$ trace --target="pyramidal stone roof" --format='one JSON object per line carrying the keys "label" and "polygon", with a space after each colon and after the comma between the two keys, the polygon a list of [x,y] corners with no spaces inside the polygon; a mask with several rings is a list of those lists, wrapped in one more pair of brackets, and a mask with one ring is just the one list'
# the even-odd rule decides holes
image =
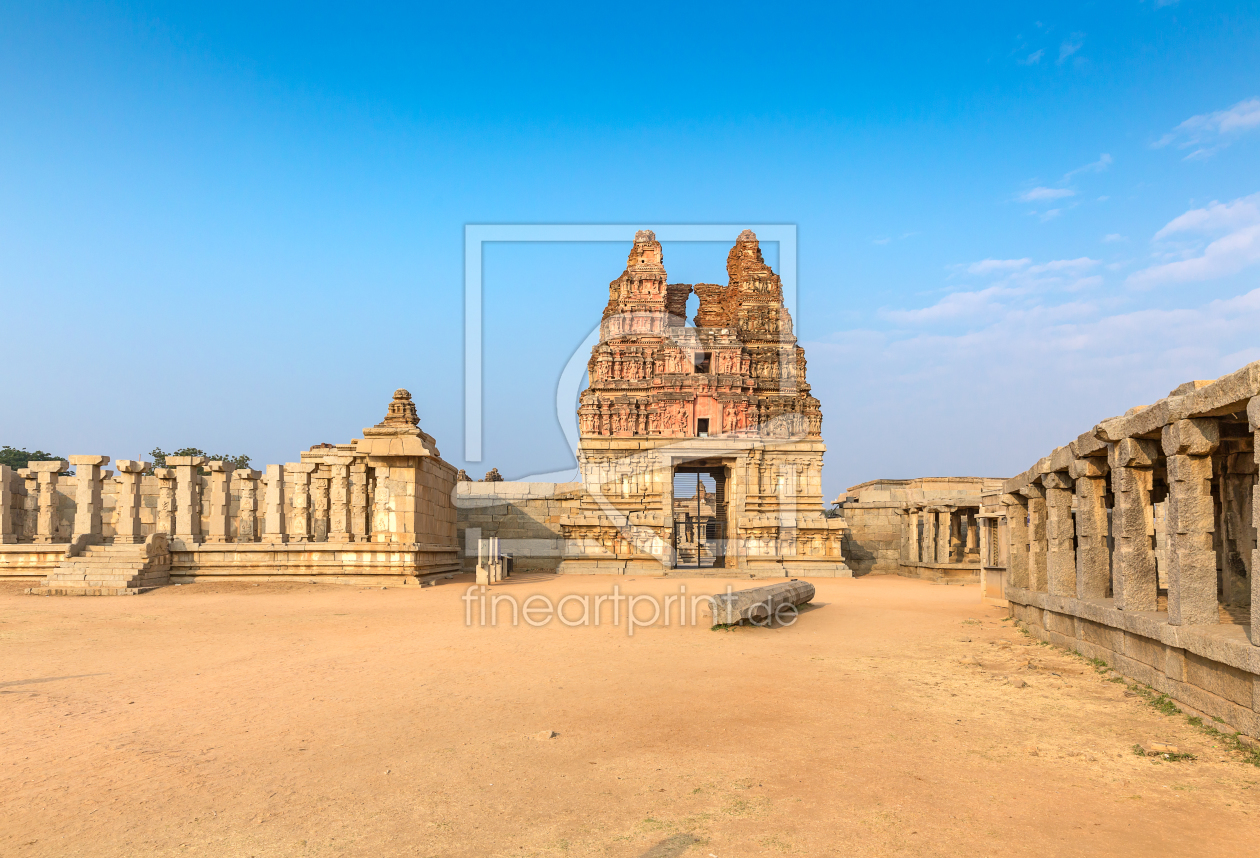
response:
{"label": "pyramidal stone roof", "polygon": [[[803,350],[797,345],[791,317],[784,305],[781,279],[765,262],[755,233],[744,229],[727,257],[728,284],[669,284],[660,243],[650,230],[637,231],[624,273],[610,283],[608,303],[602,317],[600,342],[593,348],[588,370],[590,385],[581,395],[578,414],[583,437],[709,437],[818,438],[821,430],[820,403],[810,393]],[[700,305],[690,325],[685,318],[688,297],[695,293]]]}

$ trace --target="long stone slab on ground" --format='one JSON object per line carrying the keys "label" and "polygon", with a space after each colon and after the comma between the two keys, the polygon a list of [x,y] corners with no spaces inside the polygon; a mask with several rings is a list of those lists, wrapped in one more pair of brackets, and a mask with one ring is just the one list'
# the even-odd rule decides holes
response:
{"label": "long stone slab on ground", "polygon": [[737,623],[742,620],[765,621],[784,605],[800,606],[811,601],[816,593],[814,585],[806,581],[794,580],[781,583],[715,595],[710,605],[711,616],[714,625],[728,625]]}

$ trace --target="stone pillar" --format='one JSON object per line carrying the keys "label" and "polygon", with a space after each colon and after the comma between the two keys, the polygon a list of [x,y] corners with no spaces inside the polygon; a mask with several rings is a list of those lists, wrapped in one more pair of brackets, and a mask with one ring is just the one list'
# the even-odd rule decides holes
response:
{"label": "stone pillar", "polygon": [[918,511],[912,508],[906,508],[903,512],[901,520],[902,526],[901,552],[903,564],[918,563]]}
{"label": "stone pillar", "polygon": [[115,479],[117,486],[116,504],[114,512],[114,544],[139,544],[144,542],[142,531],[140,514],[141,504],[141,485],[142,473],[149,467],[151,463],[137,460],[114,460],[119,473]]}
{"label": "stone pillar", "polygon": [[1106,500],[1106,478],[1108,471],[1107,461],[1098,456],[1072,460],[1069,467],[1069,475],[1075,480],[1076,508],[1075,518],[1077,559],[1075,593],[1079,599],[1106,599],[1111,581]]}
{"label": "stone pillar", "polygon": [[948,563],[952,561],[951,552],[952,522],[953,512],[953,507],[944,507],[937,512],[935,557],[937,563]]}
{"label": "stone pillar", "polygon": [[965,557],[966,517],[962,510],[955,508],[950,511],[949,563],[962,563]]}
{"label": "stone pillar", "polygon": [[1155,550],[1153,546],[1154,524],[1151,496],[1154,469],[1159,453],[1156,441],[1132,438],[1123,438],[1109,446],[1109,460],[1115,504],[1112,515],[1114,542],[1113,574],[1113,590],[1116,609],[1130,611],[1155,611],[1157,607],[1158,585]]}
{"label": "stone pillar", "polygon": [[1038,592],[1046,592],[1048,579],[1047,562],[1047,523],[1046,490],[1040,484],[1032,483],[1019,491],[1028,499],[1028,589]]}
{"label": "stone pillar", "polygon": [[329,456],[324,459],[331,469],[331,476],[329,484],[329,507],[328,542],[350,542],[349,521],[349,466],[353,461],[351,457],[339,456]]}
{"label": "stone pillar", "polygon": [[1005,494],[1001,499],[1006,511],[1008,546],[1007,581],[1010,586],[1022,589],[1029,589],[1028,525],[1028,512],[1027,499],[1021,495]]}
{"label": "stone pillar", "polygon": [[16,543],[18,539],[16,517],[12,506],[15,495],[12,483],[15,477],[12,468],[6,465],[0,465],[0,544],[11,544]]}
{"label": "stone pillar", "polygon": [[239,504],[237,534],[236,542],[253,543],[258,541],[258,501],[257,490],[260,472],[253,469],[236,469],[233,474],[238,481],[240,497]]}
{"label": "stone pillar", "polygon": [[20,528],[22,533],[21,540],[34,542],[37,533],[38,476],[28,467],[19,469],[15,471],[22,481],[24,494],[21,503],[21,521]]}
{"label": "stone pillar", "polygon": [[155,532],[173,535],[176,524],[175,485],[176,470],[172,468],[154,468],[154,475],[159,481],[159,485],[155,521]]}
{"label": "stone pillar", "polygon": [[372,540],[378,542],[393,542],[393,517],[391,507],[391,469],[377,465],[374,469],[375,475],[375,489],[373,493],[372,522]]}
{"label": "stone pillar", "polygon": [[1212,464],[1211,454],[1219,445],[1219,428],[1215,418],[1181,419],[1163,428],[1162,447],[1166,457],[1169,488],[1166,529],[1169,537],[1168,616],[1170,625],[1219,624],[1216,553],[1214,548],[1215,510],[1211,492]]}
{"label": "stone pillar", "polygon": [[329,525],[329,475],[316,470],[312,478],[312,507],[313,511],[312,528],[312,540],[318,542],[328,541]]}
{"label": "stone pillar", "polygon": [[[1255,562],[1260,559],[1260,546],[1253,547],[1251,573],[1251,610],[1250,638],[1253,645],[1260,646],[1260,569]],[[1260,396],[1250,399],[1247,411],[1250,429],[1253,434],[1253,447],[1255,460],[1260,464]],[[1252,489],[1252,504],[1253,526],[1260,534],[1260,479],[1258,479]]]}
{"label": "stone pillar", "polygon": [[57,506],[57,495],[58,475],[70,466],[63,460],[28,462],[28,469],[36,475],[38,487],[37,492],[36,524],[33,542],[45,544],[57,541],[59,517]]}
{"label": "stone pillar", "polygon": [[935,508],[925,508],[922,513],[923,519],[923,531],[921,538],[920,563],[931,563],[935,561],[936,538],[935,530],[937,517]]}
{"label": "stone pillar", "polygon": [[289,532],[290,542],[307,542],[311,540],[312,530],[312,514],[311,475],[317,466],[311,463],[288,463],[284,468],[292,476],[293,493],[291,502],[292,514]]}
{"label": "stone pillar", "polygon": [[201,490],[199,468],[207,461],[201,456],[169,456],[166,460],[167,466],[174,469],[176,481],[175,486],[175,509],[173,538],[170,543],[173,548],[188,549],[201,542],[203,538],[201,525]]}
{"label": "stone pillar", "polygon": [[1053,472],[1042,475],[1042,484],[1045,490],[1047,590],[1052,595],[1071,597],[1076,596],[1076,560],[1074,546],[1074,527],[1072,518],[1073,482],[1066,472]]}
{"label": "stone pillar", "polygon": [[975,513],[968,513],[965,518],[966,529],[965,550],[965,554],[980,553],[980,523]]}
{"label": "stone pillar", "polygon": [[282,544],[288,540],[284,508],[285,466],[276,464],[266,466],[265,519],[263,541],[274,544]]}
{"label": "stone pillar", "polygon": [[73,529],[72,541],[85,537],[88,544],[99,544],[102,540],[103,527],[102,516],[102,478],[101,467],[109,461],[108,456],[98,455],[78,455],[68,457],[71,464],[75,466],[76,486],[76,510]]}
{"label": "stone pillar", "polygon": [[367,466],[363,463],[351,464],[349,471],[349,505],[350,533],[354,541],[359,542],[369,541],[370,537],[369,525],[368,484]]}
{"label": "stone pillar", "polygon": [[230,531],[231,501],[230,482],[234,468],[231,464],[221,460],[215,460],[207,463],[210,472],[210,485],[206,543],[225,543],[229,541]]}

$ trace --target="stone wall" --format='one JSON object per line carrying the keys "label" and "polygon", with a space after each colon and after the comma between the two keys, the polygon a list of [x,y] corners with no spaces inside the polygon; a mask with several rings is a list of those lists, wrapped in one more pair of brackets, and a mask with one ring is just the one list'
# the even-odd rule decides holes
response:
{"label": "stone wall", "polygon": [[843,551],[845,561],[855,575],[878,574],[896,574],[901,572],[902,504],[887,502],[845,504],[843,510],[843,517],[849,529],[845,537]]}
{"label": "stone wall", "polygon": [[572,513],[579,503],[581,483],[541,483],[498,481],[494,482],[458,482],[454,502],[458,515],[458,541],[462,551],[462,569],[467,572],[475,571],[478,538],[499,537],[501,551],[512,556],[515,572],[540,571],[555,572],[564,556],[564,540],[560,525],[561,518]]}

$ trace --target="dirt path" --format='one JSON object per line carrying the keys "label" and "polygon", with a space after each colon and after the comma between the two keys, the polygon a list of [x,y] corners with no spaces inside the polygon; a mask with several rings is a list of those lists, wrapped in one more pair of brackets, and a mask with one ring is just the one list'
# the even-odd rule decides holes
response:
{"label": "dirt path", "polygon": [[[0,593],[0,855],[435,856],[1055,855],[1248,855],[1260,833],[1259,770],[1218,747],[1179,716],[1163,716],[1077,659],[1031,642],[965,588],[887,577],[817,582],[819,604],[790,629],[739,629],[586,627],[465,627],[464,585],[391,589],[298,585],[189,585],[129,598],[42,598]],[[677,580],[536,577],[499,590],[514,595],[584,593],[677,593]],[[1171,763],[1133,755],[1131,747],[1153,741],[1170,742],[1199,759]],[[691,592],[720,590],[724,582],[690,581]]]}

